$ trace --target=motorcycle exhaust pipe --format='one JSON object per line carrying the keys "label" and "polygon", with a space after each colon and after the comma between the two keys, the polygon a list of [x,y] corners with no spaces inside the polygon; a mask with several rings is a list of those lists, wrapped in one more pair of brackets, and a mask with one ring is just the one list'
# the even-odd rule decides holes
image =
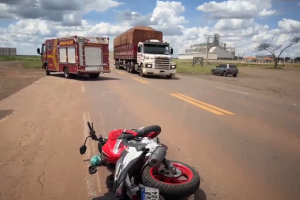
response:
{"label": "motorcycle exhaust pipe", "polygon": [[148,160],[149,165],[152,167],[157,167],[162,163],[165,158],[167,153],[167,149],[163,146],[158,146],[149,157]]}

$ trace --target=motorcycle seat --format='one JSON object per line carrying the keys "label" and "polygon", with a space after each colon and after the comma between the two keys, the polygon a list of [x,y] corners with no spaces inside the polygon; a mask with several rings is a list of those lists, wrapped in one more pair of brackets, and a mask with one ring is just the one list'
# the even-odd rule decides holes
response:
{"label": "motorcycle seat", "polygon": [[161,127],[158,125],[151,125],[153,126],[144,127],[140,127],[142,128],[131,130],[134,131],[136,133],[135,137],[148,137],[153,138],[157,136],[161,131]]}

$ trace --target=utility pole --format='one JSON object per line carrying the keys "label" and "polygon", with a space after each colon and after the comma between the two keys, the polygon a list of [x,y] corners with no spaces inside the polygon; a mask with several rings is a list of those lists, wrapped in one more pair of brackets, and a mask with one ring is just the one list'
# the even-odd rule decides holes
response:
{"label": "utility pole", "polygon": [[206,52],[206,65],[204,66],[207,66],[208,62],[208,54],[209,48],[208,50],[209,40],[212,36],[213,35],[205,35],[206,39],[207,39]]}

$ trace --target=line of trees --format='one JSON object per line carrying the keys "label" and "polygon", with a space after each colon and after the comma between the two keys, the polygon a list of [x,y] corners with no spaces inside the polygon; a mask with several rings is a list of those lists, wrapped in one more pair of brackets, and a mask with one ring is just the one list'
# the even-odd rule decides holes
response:
{"label": "line of trees", "polygon": [[277,59],[279,60],[277,61],[284,62],[291,62],[295,61],[296,62],[300,62],[300,57],[297,57],[293,59],[294,58],[288,57],[284,57],[286,58],[281,57]]}

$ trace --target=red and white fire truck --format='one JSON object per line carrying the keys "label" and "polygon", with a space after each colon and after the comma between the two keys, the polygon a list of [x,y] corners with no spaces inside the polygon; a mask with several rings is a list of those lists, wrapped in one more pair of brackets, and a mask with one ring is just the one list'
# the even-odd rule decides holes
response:
{"label": "red and white fire truck", "polygon": [[71,78],[77,75],[88,75],[92,78],[98,78],[101,73],[110,73],[109,58],[109,37],[90,37],[70,36],[72,37],[67,37],[51,39],[47,39],[42,45],[42,48],[37,48],[37,53],[41,55],[42,61],[42,68],[46,70],[46,75],[50,75],[51,72],[64,72],[65,78]]}

